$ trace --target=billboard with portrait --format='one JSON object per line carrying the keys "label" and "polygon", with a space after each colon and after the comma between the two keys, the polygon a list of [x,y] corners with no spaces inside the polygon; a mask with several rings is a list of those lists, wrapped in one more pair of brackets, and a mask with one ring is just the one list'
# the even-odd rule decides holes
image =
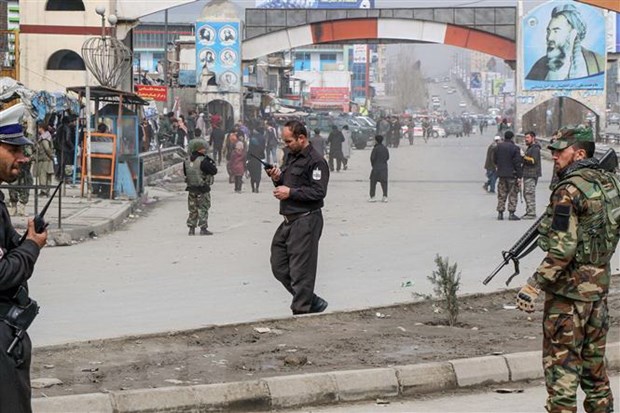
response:
{"label": "billboard with portrait", "polygon": [[204,90],[208,79],[215,75],[215,83],[220,91],[233,92],[241,92],[241,53],[240,46],[241,42],[239,34],[240,25],[238,21],[213,21],[211,22],[196,22],[196,82],[197,88]]}
{"label": "billboard with portrait", "polygon": [[256,0],[256,8],[286,9],[361,9],[369,9],[375,7],[375,0]]}
{"label": "billboard with portrait", "polygon": [[551,1],[535,8],[524,17],[521,23],[523,46],[523,90],[576,90],[581,89],[600,90],[604,89],[606,62],[606,47],[605,18],[601,9],[575,2]]}

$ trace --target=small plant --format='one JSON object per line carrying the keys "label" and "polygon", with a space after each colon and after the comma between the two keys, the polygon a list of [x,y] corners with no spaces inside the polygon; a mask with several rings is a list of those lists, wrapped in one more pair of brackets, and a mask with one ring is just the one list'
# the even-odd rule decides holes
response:
{"label": "small plant", "polygon": [[456,325],[459,311],[459,306],[457,294],[460,287],[460,279],[461,273],[457,271],[457,264],[450,265],[448,258],[442,258],[437,254],[434,260],[438,269],[433,271],[431,276],[427,277],[434,286],[434,292],[443,302],[443,309],[448,313],[448,324],[452,326]]}

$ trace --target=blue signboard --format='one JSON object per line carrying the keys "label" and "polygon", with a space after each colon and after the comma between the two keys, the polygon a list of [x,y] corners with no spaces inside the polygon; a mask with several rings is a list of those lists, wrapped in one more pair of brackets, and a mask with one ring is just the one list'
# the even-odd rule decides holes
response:
{"label": "blue signboard", "polygon": [[616,29],[615,46],[615,53],[620,53],[620,13],[615,13],[616,21],[616,26],[615,24]]}
{"label": "blue signboard", "polygon": [[219,21],[215,22],[196,22],[196,84],[199,89],[205,89],[207,80],[215,74],[215,83],[220,91],[235,92],[240,92],[241,86],[241,57],[239,27],[239,21]]}
{"label": "blue signboard", "polygon": [[256,8],[284,9],[362,9],[369,9],[375,7],[375,0],[256,0]]}
{"label": "blue signboard", "polygon": [[575,2],[565,2],[551,1],[535,8],[523,18],[521,23],[523,36],[524,90],[575,90],[582,89],[603,90],[606,66],[605,27],[605,18],[601,9]]}

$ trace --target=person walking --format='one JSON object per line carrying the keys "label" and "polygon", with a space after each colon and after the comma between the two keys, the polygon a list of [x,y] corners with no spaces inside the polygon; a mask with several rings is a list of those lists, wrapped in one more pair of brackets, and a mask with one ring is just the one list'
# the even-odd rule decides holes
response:
{"label": "person walking", "polygon": [[198,129],[202,132],[200,138],[204,138],[206,136],[207,130],[207,124],[205,119],[205,115],[202,111],[198,116],[198,117],[196,121],[196,129]]}
{"label": "person walking", "polygon": [[490,193],[495,193],[496,182],[497,180],[497,175],[496,166],[494,162],[494,155],[498,144],[501,139],[500,136],[495,135],[493,142],[488,146],[487,151],[486,158],[484,168],[486,172],[487,181],[483,185],[484,190]]}
{"label": "person walking", "polygon": [[223,130],[220,125],[219,118],[219,117],[212,121],[213,128],[210,137],[210,142],[209,142],[213,149],[213,158],[217,165],[220,165],[222,160],[222,152],[225,138],[225,134]]}
{"label": "person walking", "polygon": [[245,173],[246,155],[245,148],[243,142],[239,141],[235,144],[235,148],[232,152],[230,162],[229,160],[231,174],[234,178],[234,189],[235,193],[242,193],[243,177]]}
{"label": "person walking", "polygon": [[506,201],[508,202],[509,220],[521,220],[515,213],[517,206],[518,196],[522,175],[522,159],[520,150],[512,140],[514,136],[513,131],[506,131],[504,135],[504,141],[498,143],[494,156],[494,162],[499,180],[498,187],[498,198],[497,211],[498,213],[497,220],[503,220],[503,213],[506,208]]}
{"label": "person walking", "polygon": [[[44,228],[39,234],[35,230],[34,219],[28,219],[25,240],[20,242],[21,237],[14,229],[4,201],[4,195],[0,190],[0,251],[2,251],[0,285],[0,350],[0,413],[28,413],[32,411],[30,373],[32,343],[27,332],[19,338],[9,354],[8,350],[25,320],[32,322],[38,308],[36,302],[28,297],[28,281],[32,276],[40,251],[46,244],[48,230]],[[23,135],[23,128],[17,121],[24,111],[17,111],[11,115],[5,116],[0,120],[0,182],[12,182],[17,179],[22,167],[28,160],[23,151],[23,147],[34,144]]]}
{"label": "person walking", "polygon": [[351,155],[351,149],[352,143],[351,136],[351,132],[348,125],[344,125],[342,129],[342,134],[344,138],[342,145],[342,159],[343,169],[346,170],[348,169],[348,161]]}
{"label": "person walking", "polygon": [[309,143],[305,126],[300,121],[290,121],[285,124],[282,134],[283,140],[288,150],[282,169],[276,166],[266,171],[275,184],[274,197],[280,201],[280,213],[284,219],[275,232],[271,246],[271,266],[274,277],[280,282],[293,297],[290,308],[294,314],[321,313],[327,308],[328,302],[314,293],[318,258],[318,246],[323,227],[323,218],[321,209],[324,205],[330,174],[327,162]]}
{"label": "person walking", "polygon": [[370,180],[370,195],[369,202],[375,202],[376,184],[377,186],[378,181],[381,185],[383,195],[382,202],[388,202],[388,169],[389,151],[383,144],[383,136],[378,135],[374,137],[376,142],[370,156],[371,169]]}
{"label": "person walking", "polygon": [[273,121],[267,122],[266,135],[266,163],[277,163],[277,151],[279,144],[278,132]]}
{"label": "person walking", "polygon": [[345,138],[336,125],[332,125],[332,130],[329,135],[327,140],[329,145],[329,165],[330,171],[334,171],[334,160],[336,160],[336,172],[340,172],[341,168],[343,155],[342,150],[343,143]]}
{"label": "person walking", "polygon": [[214,175],[217,174],[217,168],[214,161],[207,154],[208,145],[205,140],[199,139],[192,139],[188,144],[188,151],[190,154],[183,164],[183,171],[185,176],[186,188],[188,192],[188,214],[187,225],[189,229],[188,235],[194,236],[196,227],[200,227],[200,235],[212,235],[212,232],[208,230],[208,212],[211,206],[211,198],[210,194],[211,186],[214,182]]}
{"label": "person walking", "polygon": [[548,412],[577,412],[577,389],[579,385],[585,394],[584,407],[586,412],[613,412],[613,397],[605,365],[606,338],[610,323],[607,299],[610,281],[610,261],[616,249],[620,235],[616,212],[620,206],[620,182],[614,173],[604,171],[594,157],[595,146],[592,131],[584,128],[564,130],[560,138],[549,146],[559,180],[553,189],[548,207],[540,225],[538,244],[547,255],[516,296],[517,308],[528,313],[534,311],[536,298],[544,291],[542,360],[548,396],[545,407]]}
{"label": "person walking", "polygon": [[48,130],[48,125],[44,123],[40,123],[38,126],[38,136],[35,143],[34,158],[34,170],[38,185],[44,188],[39,188],[39,196],[49,196],[49,187],[52,183],[52,178],[54,174],[53,161],[54,157],[52,139],[50,132]]}
{"label": "person walking", "polygon": [[264,138],[262,134],[263,130],[260,126],[251,137],[248,148],[247,163],[247,167],[250,177],[251,187],[253,193],[258,193],[262,174],[262,164],[258,159],[265,159],[265,145]]}
{"label": "person walking", "polygon": [[526,213],[522,217],[522,219],[536,219],[536,187],[538,179],[542,176],[541,159],[541,148],[539,144],[536,140],[536,135],[534,131],[530,131],[525,134],[525,142],[527,147],[523,159],[523,195],[526,205]]}
{"label": "person walking", "polygon": [[318,128],[314,130],[314,132],[313,136],[309,138],[309,141],[313,148],[323,157],[326,155],[326,144],[325,139],[321,136],[321,132]]}

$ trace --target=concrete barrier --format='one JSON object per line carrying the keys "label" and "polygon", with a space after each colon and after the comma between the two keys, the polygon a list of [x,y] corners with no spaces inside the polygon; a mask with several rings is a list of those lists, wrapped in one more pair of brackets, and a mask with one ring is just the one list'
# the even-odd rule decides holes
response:
{"label": "concrete barrier", "polygon": [[468,359],[459,359],[450,361],[454,369],[456,376],[458,386],[461,387],[476,385],[489,382],[505,382],[509,381],[509,376],[508,367],[504,358],[500,356],[488,356]]}
{"label": "concrete barrier", "polygon": [[335,380],[338,391],[338,399],[341,401],[351,401],[376,398],[397,397],[399,392],[399,384],[396,375],[396,371],[391,368],[379,368],[375,369],[357,370],[335,372],[330,374]]}
{"label": "concrete barrier", "polygon": [[276,377],[260,380],[266,383],[271,397],[271,406],[275,408],[282,408],[314,404],[322,404],[338,402],[336,382],[329,374],[323,373]]}
{"label": "concrete barrier", "polygon": [[529,379],[538,379],[544,377],[544,372],[542,364],[542,353],[539,351],[531,351],[533,352],[528,352],[509,354],[502,357],[506,360],[508,368],[510,381],[517,381]]}
{"label": "concrete barrier", "polygon": [[111,399],[108,394],[98,393],[89,394],[33,399],[32,403],[33,413],[82,413],[86,412],[109,413],[114,413]]}
{"label": "concrete barrier", "polygon": [[425,364],[401,366],[395,368],[400,388],[400,395],[405,396],[409,396],[429,393],[442,390],[453,389],[457,387],[456,376],[452,364],[445,362],[439,363],[429,363]]}

